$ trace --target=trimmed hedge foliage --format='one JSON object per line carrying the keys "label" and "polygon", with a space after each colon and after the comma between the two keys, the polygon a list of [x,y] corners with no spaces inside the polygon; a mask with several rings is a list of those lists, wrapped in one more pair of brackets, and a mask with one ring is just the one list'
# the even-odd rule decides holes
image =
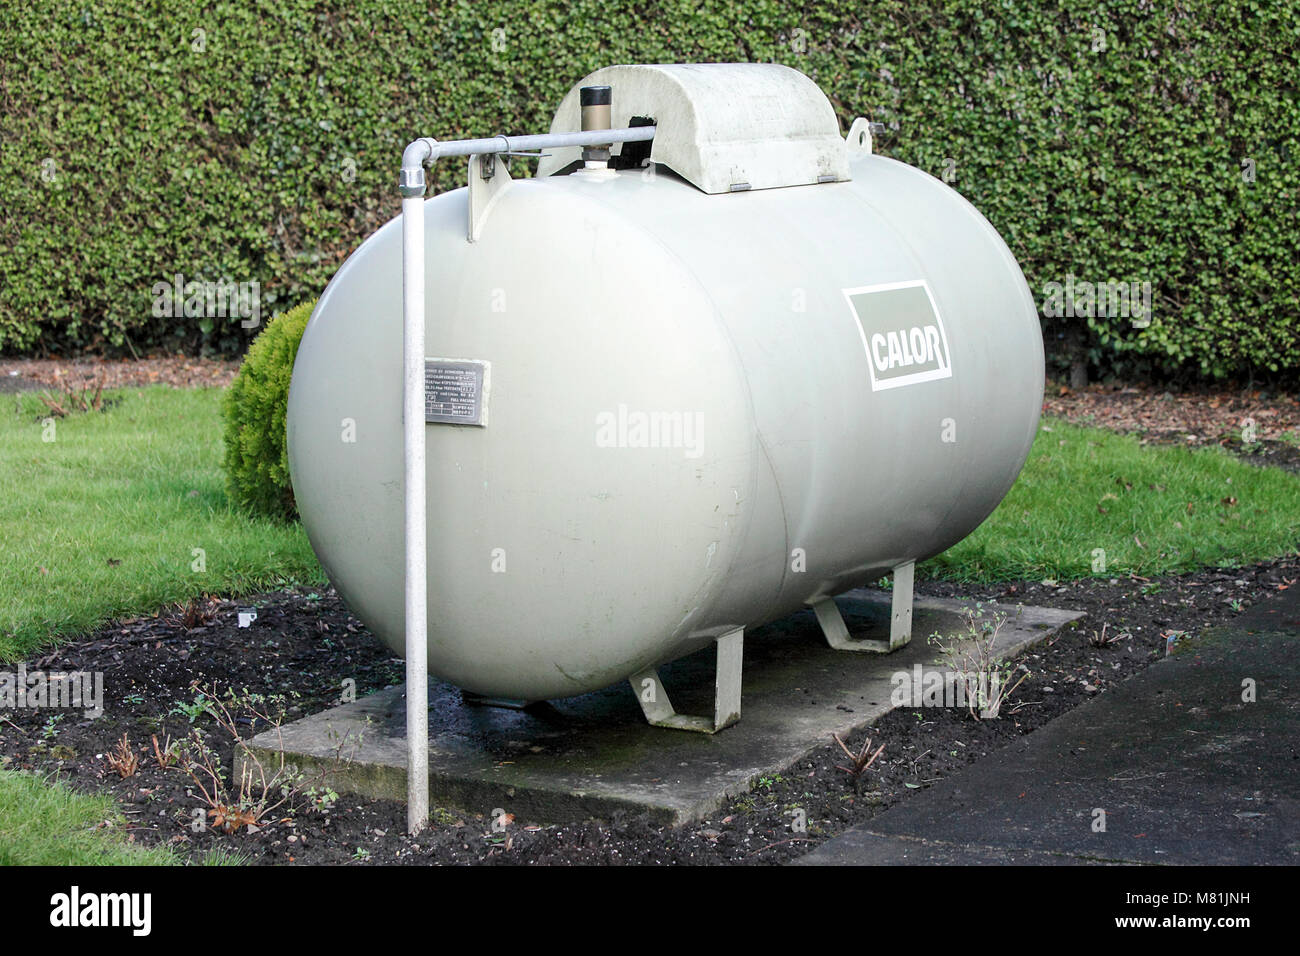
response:
{"label": "trimmed hedge foliage", "polygon": [[[1185,370],[1209,376],[1285,373],[1300,363],[1299,249],[1300,113],[1296,90],[1300,3],[1142,0],[825,0],[800,6],[785,3],[449,0],[262,0],[197,7],[183,0],[7,4],[0,29],[0,351],[174,347],[238,353],[255,332],[228,318],[155,318],[152,288],[179,273],[187,280],[258,282],[265,313],[314,297],[351,248],[399,209],[394,186],[399,149],[417,134],[447,138],[544,129],[567,86],[598,66],[620,62],[779,60],[812,76],[831,96],[845,128],[856,114],[888,124],[878,150],[944,177],[989,217],[1017,255],[1041,304],[1047,282],[1151,282],[1154,315],[1145,329],[1124,318],[1081,317],[1047,321],[1049,352],[1075,349],[1108,371]],[[434,174],[442,189],[464,182],[461,164],[441,163]]]}
{"label": "trimmed hedge foliage", "polygon": [[223,460],[229,496],[236,504],[256,514],[287,520],[298,517],[288,467],[286,425],[288,396],[296,353],[315,301],[304,303],[273,319],[251,345],[237,375],[223,397],[225,452]]}

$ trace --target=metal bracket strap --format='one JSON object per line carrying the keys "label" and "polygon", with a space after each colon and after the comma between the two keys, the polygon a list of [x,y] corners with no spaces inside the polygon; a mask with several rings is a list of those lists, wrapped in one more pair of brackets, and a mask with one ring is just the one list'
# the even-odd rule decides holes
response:
{"label": "metal bracket strap", "polygon": [[506,165],[497,152],[471,155],[468,166],[468,211],[467,238],[471,243],[479,239],[488,216],[496,200],[513,182]]}

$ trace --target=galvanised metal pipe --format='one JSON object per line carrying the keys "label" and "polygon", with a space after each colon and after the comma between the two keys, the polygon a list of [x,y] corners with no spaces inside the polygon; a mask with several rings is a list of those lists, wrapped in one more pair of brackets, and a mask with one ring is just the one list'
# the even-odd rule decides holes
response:
{"label": "galvanised metal pipe", "polygon": [[404,368],[404,407],[405,597],[405,626],[408,758],[408,832],[414,835],[423,828],[428,817],[427,710],[427,555],[424,380],[425,332],[424,201],[422,181],[419,194],[402,197],[403,244]]}
{"label": "galvanised metal pipe", "polygon": [[439,142],[431,137],[414,140],[403,150],[399,189],[402,198],[404,453],[405,560],[405,652],[408,758],[408,832],[414,836],[426,825],[428,813],[427,615],[427,549],[425,436],[425,263],[424,218],[425,166],[439,158],[651,140],[657,127],[644,127]]}
{"label": "galvanised metal pipe", "polygon": [[510,153],[551,148],[582,147],[612,143],[649,141],[655,137],[657,126],[646,126],[606,130],[592,130],[567,133],[506,136],[441,142],[431,138],[423,138],[410,142],[403,153],[402,169],[403,173],[402,190],[408,189],[406,175],[440,158],[499,153]]}

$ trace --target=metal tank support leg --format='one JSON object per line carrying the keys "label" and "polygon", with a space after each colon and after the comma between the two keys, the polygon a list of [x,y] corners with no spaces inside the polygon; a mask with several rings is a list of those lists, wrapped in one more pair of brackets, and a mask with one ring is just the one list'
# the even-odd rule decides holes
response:
{"label": "metal tank support leg", "polygon": [[912,633],[914,562],[908,562],[894,569],[893,580],[891,612],[891,625],[889,650],[896,650],[910,642]]}
{"label": "metal tank support leg", "polygon": [[838,607],[831,597],[822,598],[810,603],[829,646],[834,650],[886,653],[894,651],[908,644],[911,638],[913,597],[914,563],[909,562],[894,569],[890,623],[890,636],[888,641],[857,638],[851,637]]}
{"label": "metal tank support leg", "polygon": [[712,718],[679,714],[674,710],[665,688],[655,668],[650,668],[631,677],[629,681],[648,722],[654,726],[712,734],[737,722],[741,712],[741,682],[743,658],[743,628],[727,633],[716,639],[716,668],[714,713]]}

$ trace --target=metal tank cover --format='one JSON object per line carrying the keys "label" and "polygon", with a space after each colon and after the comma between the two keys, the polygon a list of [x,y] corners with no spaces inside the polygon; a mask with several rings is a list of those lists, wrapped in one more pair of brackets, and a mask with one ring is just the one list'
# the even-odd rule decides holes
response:
{"label": "metal tank cover", "polygon": [[[827,97],[800,72],[774,64],[616,65],[591,73],[562,99],[548,134],[442,143],[424,138],[407,147],[402,172],[403,215],[367,238],[333,277],[306,327],[293,372],[287,424],[291,476],[304,527],[331,582],[371,631],[408,659],[408,694],[422,700],[424,669],[476,695],[526,700],[573,696],[628,679],[650,722],[711,733],[739,719],[744,631],[811,606],[832,648],[887,653],[910,640],[914,563],[944,551],[974,530],[1002,500],[1027,459],[1041,407],[1045,364],[1035,305],[1015,259],[991,225],[954,190],[916,168],[873,154],[869,123],[858,118],[844,137]],[[713,714],[677,715],[655,668],[710,644],[718,650]],[[852,639],[833,597],[893,574],[893,615],[888,641]],[[469,186],[425,200],[424,164],[442,156],[468,156]],[[542,150],[536,179],[512,179],[504,157]],[[339,440],[342,419],[354,420],[356,442]]]}

